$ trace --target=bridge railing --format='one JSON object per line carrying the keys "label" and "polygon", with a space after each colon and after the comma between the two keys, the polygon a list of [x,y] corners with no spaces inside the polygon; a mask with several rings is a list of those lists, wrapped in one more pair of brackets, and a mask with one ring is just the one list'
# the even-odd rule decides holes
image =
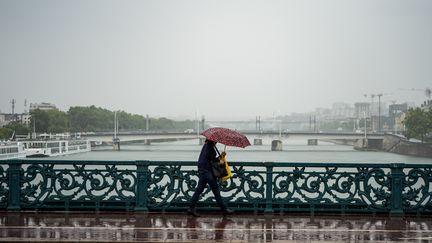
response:
{"label": "bridge railing", "polygon": [[[389,213],[395,214],[408,213],[426,213],[432,210],[431,196],[432,166],[419,164],[320,163],[230,162],[234,176],[222,185],[222,195],[229,207],[237,211],[272,212],[305,211]],[[11,160],[0,163],[0,209],[19,210],[51,209],[62,210],[119,210],[142,211],[182,211],[187,208],[198,181],[196,162],[174,161],[79,161],[47,160]],[[206,189],[198,205],[200,210],[218,210],[211,191]]]}

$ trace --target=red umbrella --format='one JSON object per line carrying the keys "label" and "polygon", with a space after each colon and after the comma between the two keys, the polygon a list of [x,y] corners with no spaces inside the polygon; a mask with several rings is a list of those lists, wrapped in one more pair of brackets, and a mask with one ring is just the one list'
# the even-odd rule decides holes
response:
{"label": "red umbrella", "polygon": [[208,139],[228,146],[232,146],[239,147],[243,148],[248,146],[251,145],[248,139],[242,134],[236,131],[227,128],[217,127],[213,127],[215,128],[210,128],[200,133]]}

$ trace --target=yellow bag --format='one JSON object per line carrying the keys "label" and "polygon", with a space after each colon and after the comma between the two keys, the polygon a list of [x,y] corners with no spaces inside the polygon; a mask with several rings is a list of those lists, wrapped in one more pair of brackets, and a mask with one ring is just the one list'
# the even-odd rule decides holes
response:
{"label": "yellow bag", "polygon": [[228,172],[227,176],[220,178],[221,181],[225,181],[229,179],[231,176],[232,178],[232,173],[229,166],[225,155],[221,155],[221,160],[223,160],[226,168],[227,174]]}

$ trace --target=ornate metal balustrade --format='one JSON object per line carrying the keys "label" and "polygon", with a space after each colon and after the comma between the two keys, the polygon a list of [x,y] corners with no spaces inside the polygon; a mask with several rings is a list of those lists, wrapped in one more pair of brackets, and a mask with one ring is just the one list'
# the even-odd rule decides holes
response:
{"label": "ornate metal balustrade", "polygon": [[[261,162],[232,162],[233,177],[222,185],[222,195],[229,206],[237,211],[272,212],[303,211],[390,213],[426,213],[432,210],[431,196],[432,166],[416,164],[375,164],[363,163],[359,164],[337,163],[283,163]],[[51,209],[70,210],[74,209],[156,211],[171,211],[186,210],[198,181],[196,162],[171,161],[76,161],[34,160],[10,160],[0,163],[0,209]],[[201,210],[218,210],[212,194],[208,188],[200,199],[199,206]]]}

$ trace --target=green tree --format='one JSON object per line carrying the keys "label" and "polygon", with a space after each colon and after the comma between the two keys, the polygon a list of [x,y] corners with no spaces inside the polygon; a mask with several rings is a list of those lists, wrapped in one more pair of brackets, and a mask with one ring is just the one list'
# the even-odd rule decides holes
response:
{"label": "green tree", "polygon": [[409,109],[403,122],[406,128],[405,134],[407,138],[415,138],[420,139],[423,143],[426,137],[432,130],[432,110],[428,110],[426,111],[420,108],[413,108]]}
{"label": "green tree", "polygon": [[7,125],[6,126],[6,127],[11,129],[15,131],[15,134],[22,135],[27,135],[29,132],[29,130],[27,126],[20,122],[12,122]]}
{"label": "green tree", "polygon": [[[71,107],[67,113],[56,109],[45,111],[37,109],[31,112],[31,131],[34,126],[37,133],[52,133],[75,132],[87,132],[108,131],[112,131],[114,127],[114,112],[106,109],[93,106],[87,107]],[[190,120],[184,121],[175,121],[164,117],[162,118],[149,118],[149,127],[151,131],[175,131],[180,132],[195,127],[195,122]],[[145,117],[141,115],[131,114],[124,111],[117,111],[117,115],[119,123],[119,130],[142,130],[146,129],[147,122]],[[11,127],[0,130],[0,138],[8,140],[16,129]],[[24,134],[28,133],[27,127]]]}
{"label": "green tree", "polygon": [[171,120],[163,117],[161,118],[156,118],[158,119],[152,118],[150,120],[151,128],[155,130],[170,130],[174,129],[174,122]]}
{"label": "green tree", "polygon": [[43,133],[48,131],[49,122],[49,118],[47,112],[39,109],[37,109],[30,112],[31,116],[31,127],[34,127],[36,133]]}
{"label": "green tree", "polygon": [[68,112],[69,123],[72,132],[82,132],[99,131],[103,131],[113,129],[114,125],[114,112],[102,108],[98,108],[94,106],[88,107],[71,107]]}
{"label": "green tree", "polygon": [[1,128],[0,129],[0,139],[5,140],[11,139],[14,134],[17,135],[27,135],[29,132],[29,130],[26,125],[23,124],[19,122],[12,122]]}
{"label": "green tree", "polygon": [[[140,130],[145,129],[146,125],[146,121],[144,116],[131,114],[124,111],[120,111],[117,113],[119,124],[119,129],[122,130]],[[114,114],[111,116],[114,117]]]}
{"label": "green tree", "polygon": [[[87,107],[71,107],[67,113],[71,132],[86,132],[109,131],[113,131],[114,127],[114,111],[109,110],[92,106]],[[193,121],[175,121],[165,118],[149,118],[149,127],[151,131],[183,131],[186,129],[195,127]],[[117,111],[117,115],[119,123],[119,131],[132,130],[142,130],[146,129],[146,124],[147,122],[145,117],[141,115],[131,114],[124,111]]]}
{"label": "green tree", "polygon": [[31,126],[34,126],[37,133],[61,133],[69,131],[69,120],[67,114],[64,112],[56,109],[45,111],[37,109],[31,112]]}
{"label": "green tree", "polygon": [[6,140],[11,139],[12,136],[14,131],[11,129],[6,127],[2,127],[1,129],[0,127],[0,140]]}
{"label": "green tree", "polygon": [[48,120],[49,122],[47,132],[50,133],[59,133],[68,132],[69,130],[69,122],[67,114],[65,112],[54,109],[55,110],[51,110],[47,111],[48,116]]}

